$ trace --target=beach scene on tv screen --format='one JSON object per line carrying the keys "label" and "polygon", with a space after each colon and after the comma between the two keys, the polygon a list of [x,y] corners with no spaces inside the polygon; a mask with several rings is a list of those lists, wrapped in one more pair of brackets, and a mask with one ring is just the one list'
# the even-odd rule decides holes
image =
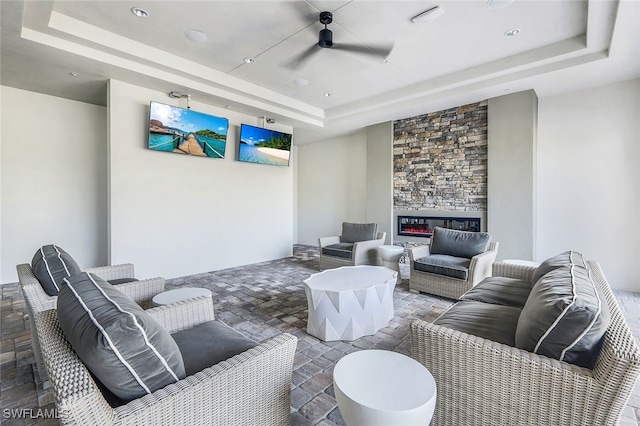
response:
{"label": "beach scene on tv screen", "polygon": [[292,135],[272,130],[245,125],[242,125],[241,130],[239,152],[239,161],[273,165],[287,166],[289,162]]}
{"label": "beach scene on tv screen", "polygon": [[150,111],[148,149],[215,158],[224,158],[225,154],[228,125],[227,119],[173,106],[151,102]]}

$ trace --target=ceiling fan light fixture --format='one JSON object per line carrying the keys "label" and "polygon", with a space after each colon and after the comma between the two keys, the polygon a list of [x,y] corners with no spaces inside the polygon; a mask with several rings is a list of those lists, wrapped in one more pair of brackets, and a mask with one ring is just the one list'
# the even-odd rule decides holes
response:
{"label": "ceiling fan light fixture", "polygon": [[411,22],[417,24],[425,23],[436,19],[444,14],[444,9],[438,6],[429,9],[411,18]]}
{"label": "ceiling fan light fixture", "polygon": [[321,30],[320,31],[319,36],[319,40],[318,45],[321,47],[325,48],[329,48],[333,46],[332,35],[332,31],[326,28]]}

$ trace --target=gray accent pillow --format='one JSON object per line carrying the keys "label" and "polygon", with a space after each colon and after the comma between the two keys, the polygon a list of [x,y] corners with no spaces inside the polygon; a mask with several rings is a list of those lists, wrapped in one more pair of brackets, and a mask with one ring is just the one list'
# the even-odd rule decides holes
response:
{"label": "gray accent pillow", "polygon": [[168,332],[134,302],[111,285],[93,274],[82,273],[66,279],[58,295],[57,308],[60,325],[67,339],[78,356],[96,378],[117,397],[124,401],[129,401],[153,392],[185,377],[185,371],[181,354],[177,345]]}
{"label": "gray accent pillow", "polygon": [[54,245],[45,245],[38,250],[33,256],[31,264],[32,269],[35,275],[43,289],[49,296],[53,296],[57,295],[64,279],[81,272],[81,269],[71,256],[63,249]]}
{"label": "gray accent pillow", "polygon": [[190,376],[252,348],[258,345],[255,341],[251,340],[220,321],[209,321],[192,328],[174,333],[172,337],[180,349],[184,363],[186,374]]}
{"label": "gray accent pillow", "polygon": [[352,243],[363,241],[375,240],[377,236],[377,223],[353,223],[343,222],[342,227],[342,232],[340,240],[341,242]]}
{"label": "gray accent pillow", "polygon": [[434,323],[435,324],[456,330],[465,333],[508,345],[513,347],[515,339],[516,326],[521,312],[520,308],[508,306],[491,304],[468,300],[464,300],[458,302],[437,319]]}
{"label": "gray accent pillow", "polygon": [[518,321],[516,336],[516,347],[542,355],[592,369],[600,350],[600,342],[608,327],[610,318],[606,301],[592,278],[590,269],[575,265],[557,268],[547,273],[535,283]]}
{"label": "gray accent pillow", "polygon": [[441,254],[459,257],[471,258],[487,251],[491,238],[490,234],[483,232],[473,232],[453,230],[440,227],[435,227],[433,231],[432,241],[430,247],[430,254]]}
{"label": "gray accent pillow", "polygon": [[345,258],[346,259],[351,259],[353,252],[353,243],[336,243],[323,247],[322,250],[323,255]]}
{"label": "gray accent pillow", "polygon": [[558,268],[575,264],[584,268],[588,267],[583,255],[575,251],[566,251],[550,258],[542,262],[533,273],[531,282],[534,284],[543,276],[549,272]]}
{"label": "gray accent pillow", "polygon": [[468,269],[470,265],[470,259],[445,255],[429,255],[414,261],[414,269],[419,271],[456,278],[462,280],[466,280],[468,277]]}
{"label": "gray accent pillow", "polygon": [[522,308],[527,300],[532,288],[532,284],[527,280],[523,280],[504,277],[487,277],[469,290],[460,297],[460,300],[473,300],[481,302]]}

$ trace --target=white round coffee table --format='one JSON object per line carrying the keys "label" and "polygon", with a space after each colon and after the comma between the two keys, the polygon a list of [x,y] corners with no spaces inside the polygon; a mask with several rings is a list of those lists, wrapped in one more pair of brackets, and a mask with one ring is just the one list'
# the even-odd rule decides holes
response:
{"label": "white round coffee table", "polygon": [[392,245],[382,245],[378,247],[378,254],[381,259],[381,266],[386,267],[398,272],[397,283],[399,284],[401,281],[400,270],[399,265],[399,261],[404,254],[404,247],[400,246]]}
{"label": "white round coffee table", "polygon": [[435,409],[437,391],[434,379],[430,372],[419,362],[407,356],[395,352],[380,350],[361,350],[347,355],[338,361],[334,368],[333,375],[334,390],[340,413],[348,426],[410,426],[429,425]]}
{"label": "white round coffee table", "polygon": [[162,306],[201,296],[205,296],[212,297],[212,292],[205,288],[183,287],[185,288],[180,288],[166,291],[158,294],[153,297],[152,300],[154,306]]}
{"label": "white round coffee table", "polygon": [[359,265],[361,266],[347,266],[334,269],[329,269],[312,275],[303,282],[308,303],[308,319],[307,332],[312,335],[324,341],[347,340],[354,340],[365,335],[373,335],[380,329],[387,326],[394,315],[393,300],[393,294],[398,273],[387,268],[379,266]]}

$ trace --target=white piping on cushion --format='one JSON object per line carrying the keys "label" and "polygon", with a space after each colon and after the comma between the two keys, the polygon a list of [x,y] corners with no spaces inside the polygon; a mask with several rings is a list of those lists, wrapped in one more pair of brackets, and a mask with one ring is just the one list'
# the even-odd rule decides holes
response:
{"label": "white piping on cushion", "polygon": [[41,247],[40,250],[42,257],[43,261],[44,261],[47,272],[55,288],[59,291],[59,287],[58,287],[54,278],[51,271],[44,252],[43,249],[43,247]]}

